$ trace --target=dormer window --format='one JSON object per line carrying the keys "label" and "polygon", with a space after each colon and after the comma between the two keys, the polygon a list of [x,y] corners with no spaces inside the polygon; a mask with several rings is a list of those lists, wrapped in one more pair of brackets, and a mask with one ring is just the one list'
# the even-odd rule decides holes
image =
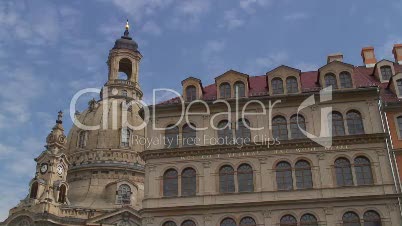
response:
{"label": "dormer window", "polygon": [[231,88],[229,83],[222,83],[219,88],[220,92],[220,97],[223,98],[230,98],[231,96]]}
{"label": "dormer window", "polygon": [[245,86],[243,82],[238,81],[238,82],[235,83],[234,86],[235,97],[245,97]]}
{"label": "dormer window", "polygon": [[353,87],[352,82],[352,78],[350,73],[348,72],[341,72],[340,76],[341,88],[351,88]]}
{"label": "dormer window", "polygon": [[398,92],[399,92],[398,96],[402,97],[402,79],[400,79],[396,81],[397,87]]}
{"label": "dormer window", "polygon": [[392,76],[392,70],[390,66],[383,66],[380,68],[381,72],[382,80],[389,80]]}
{"label": "dormer window", "polygon": [[274,78],[273,80],[272,78],[272,82],[273,94],[283,94],[284,92],[283,83],[282,79],[278,78]]}
{"label": "dormer window", "polygon": [[127,128],[123,128],[121,131],[121,146],[124,147],[129,147],[130,145],[130,138],[131,134],[129,129]]}
{"label": "dormer window", "polygon": [[298,86],[297,79],[294,77],[288,77],[286,80],[287,89],[287,93],[298,93]]}
{"label": "dormer window", "polygon": [[192,85],[190,87],[189,85],[186,89],[186,99],[189,103],[190,102],[197,99],[196,94],[196,87]]}
{"label": "dormer window", "polygon": [[337,89],[338,88],[337,83],[336,76],[334,74],[330,73],[328,74],[326,74],[324,78],[325,82],[325,87],[333,86],[332,87],[333,89]]}

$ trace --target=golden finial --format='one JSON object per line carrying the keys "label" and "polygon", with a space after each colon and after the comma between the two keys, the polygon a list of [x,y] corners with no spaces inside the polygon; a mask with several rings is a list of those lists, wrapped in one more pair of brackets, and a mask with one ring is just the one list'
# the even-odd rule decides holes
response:
{"label": "golden finial", "polygon": [[126,28],[127,31],[129,28],[129,23],[127,18],[125,29]]}

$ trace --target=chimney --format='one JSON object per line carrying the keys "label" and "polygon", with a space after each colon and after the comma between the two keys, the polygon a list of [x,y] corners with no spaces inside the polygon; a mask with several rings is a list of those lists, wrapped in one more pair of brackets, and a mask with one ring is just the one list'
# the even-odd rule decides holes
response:
{"label": "chimney", "polygon": [[393,48],[393,53],[395,58],[395,62],[401,65],[402,65],[402,44],[395,44]]}
{"label": "chimney", "polygon": [[377,62],[376,57],[375,59],[374,47],[370,47],[372,46],[368,47],[362,48],[361,54],[364,63],[367,68],[371,68],[374,67]]}
{"label": "chimney", "polygon": [[332,62],[334,61],[338,61],[343,62],[343,54],[341,53],[334,53],[336,54],[332,54],[328,55],[327,60],[327,64]]}

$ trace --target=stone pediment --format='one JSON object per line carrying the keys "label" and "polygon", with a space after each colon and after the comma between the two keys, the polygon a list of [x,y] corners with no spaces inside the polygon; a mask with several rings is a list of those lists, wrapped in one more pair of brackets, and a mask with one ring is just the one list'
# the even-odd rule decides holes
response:
{"label": "stone pediment", "polygon": [[129,207],[124,207],[120,209],[113,212],[107,213],[103,215],[94,218],[87,221],[88,226],[89,225],[99,225],[110,226],[140,226],[141,224],[141,218],[137,210],[134,209]]}

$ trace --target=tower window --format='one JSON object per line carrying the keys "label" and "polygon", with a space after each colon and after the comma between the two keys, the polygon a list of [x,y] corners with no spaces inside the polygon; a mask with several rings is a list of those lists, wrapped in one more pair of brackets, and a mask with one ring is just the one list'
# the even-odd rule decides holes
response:
{"label": "tower window", "polygon": [[220,97],[223,98],[230,98],[231,96],[231,88],[229,83],[222,83],[219,88],[220,92]]}
{"label": "tower window", "polygon": [[245,86],[243,82],[239,81],[235,83],[234,86],[235,97],[245,97]]}
{"label": "tower window", "polygon": [[78,147],[80,148],[84,148],[86,145],[87,135],[87,131],[81,131],[79,134],[78,143]]}
{"label": "tower window", "polygon": [[131,134],[129,129],[127,128],[122,128],[121,133],[121,146],[124,147],[128,147],[130,146],[130,142]]}
{"label": "tower window", "polygon": [[189,85],[186,89],[186,99],[189,103],[190,102],[197,99],[196,91],[196,87],[191,85],[190,87]]}
{"label": "tower window", "polygon": [[126,184],[123,184],[119,186],[117,193],[117,204],[130,204],[131,202],[131,194],[132,194],[130,186]]}
{"label": "tower window", "polygon": [[287,89],[287,93],[297,93],[298,91],[298,83],[296,78],[294,77],[288,77],[286,80]]}
{"label": "tower window", "polygon": [[272,82],[273,94],[283,94],[284,92],[283,83],[282,79],[278,78],[274,78],[273,80],[272,78]]}
{"label": "tower window", "polygon": [[382,80],[389,80],[392,76],[392,70],[390,66],[383,66],[380,68],[381,72]]}
{"label": "tower window", "polygon": [[63,184],[62,184],[59,189],[59,193],[58,202],[61,203],[65,203],[66,201],[66,190],[67,190],[65,185]]}
{"label": "tower window", "polygon": [[325,82],[325,87],[330,87],[331,85],[333,89],[337,89],[338,88],[337,83],[336,76],[334,74],[330,73],[328,74],[326,74],[324,78]]}
{"label": "tower window", "polygon": [[349,72],[342,72],[340,75],[341,88],[352,88],[352,80],[351,76]]}
{"label": "tower window", "polygon": [[132,69],[132,63],[129,59],[125,58],[124,58],[119,61],[119,70],[117,71],[121,72],[119,74],[119,79],[125,80],[129,80],[131,79]]}
{"label": "tower window", "polygon": [[34,181],[36,182],[33,182],[31,186],[30,197],[31,199],[35,199],[37,198],[38,188],[38,182]]}

